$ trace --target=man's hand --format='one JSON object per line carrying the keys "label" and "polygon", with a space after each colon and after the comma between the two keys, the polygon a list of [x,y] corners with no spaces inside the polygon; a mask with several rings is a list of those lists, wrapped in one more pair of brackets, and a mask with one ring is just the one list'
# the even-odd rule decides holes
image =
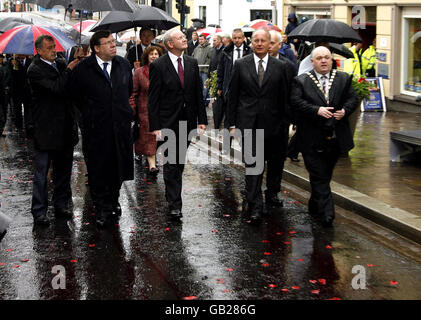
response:
{"label": "man's hand", "polygon": [[235,128],[231,128],[230,127],[229,132],[231,136],[235,136]]}
{"label": "man's hand", "polygon": [[156,130],[151,133],[154,134],[156,138],[157,142],[158,140],[162,140],[162,134],[161,130]]}
{"label": "man's hand", "polygon": [[82,47],[78,47],[75,52],[74,55],[74,59],[82,59],[86,56],[85,55],[84,51]]}
{"label": "man's hand", "polygon": [[218,96],[221,96],[222,94],[222,90],[218,90],[217,93]]}
{"label": "man's hand", "polygon": [[345,115],[345,110],[342,108],[341,110],[335,111],[335,113],[333,115],[336,120],[341,120]]}
{"label": "man's hand", "polygon": [[330,119],[333,115],[334,114],[330,111],[334,109],[333,107],[320,107],[317,113],[318,115],[327,119]]}
{"label": "man's hand", "polygon": [[203,124],[199,124],[198,127],[198,133],[199,135],[203,135],[205,133],[206,129],[207,126]]}
{"label": "man's hand", "polygon": [[74,60],[67,65],[67,68],[71,70],[73,70],[73,68],[82,60],[76,59]]}
{"label": "man's hand", "polygon": [[140,65],[140,61],[135,61],[134,64],[134,68],[135,70],[141,67]]}

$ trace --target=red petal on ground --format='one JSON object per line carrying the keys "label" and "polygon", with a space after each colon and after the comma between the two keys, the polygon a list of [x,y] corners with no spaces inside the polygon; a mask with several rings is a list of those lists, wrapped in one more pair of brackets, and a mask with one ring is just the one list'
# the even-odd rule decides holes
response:
{"label": "red petal on ground", "polygon": [[201,207],[201,204],[198,204],[198,207]]}
{"label": "red petal on ground", "polygon": [[273,253],[268,252],[264,252],[264,255],[271,255]]}
{"label": "red petal on ground", "polygon": [[327,284],[326,283],[326,279],[318,279],[318,282],[323,285]]}
{"label": "red petal on ground", "polygon": [[7,249],[4,251],[8,252],[12,252],[14,250],[12,249]]}
{"label": "red petal on ground", "polygon": [[277,235],[282,235],[282,232],[278,232],[278,233],[275,234]]}
{"label": "red petal on ground", "polygon": [[268,267],[271,265],[267,263],[265,263],[261,265],[263,266],[261,267]]}
{"label": "red petal on ground", "polygon": [[251,223],[251,220],[249,220],[245,222],[250,223]]}
{"label": "red petal on ground", "polygon": [[226,271],[230,271],[228,272],[235,270],[232,268],[227,268]]}
{"label": "red petal on ground", "polygon": [[167,228],[163,229],[166,231],[170,231],[170,228],[169,227]]}
{"label": "red petal on ground", "polygon": [[144,193],[146,191],[143,190],[139,190],[140,193]]}
{"label": "red petal on ground", "polygon": [[262,240],[262,243],[270,243],[270,241],[268,240]]}
{"label": "red petal on ground", "polygon": [[397,281],[392,280],[391,282],[390,280],[390,284],[393,285],[397,285],[400,283]]}
{"label": "red petal on ground", "polygon": [[275,288],[278,287],[274,284],[269,284],[268,286],[271,288]]}
{"label": "red petal on ground", "polygon": [[310,283],[315,284],[317,283],[317,280],[309,280]]}
{"label": "red petal on ground", "polygon": [[376,265],[372,264],[367,264],[367,267],[374,267]]}
{"label": "red petal on ground", "polygon": [[341,299],[337,297],[334,297],[332,298],[326,300],[341,300]]}
{"label": "red petal on ground", "polygon": [[297,259],[297,261],[301,261],[300,262],[304,261],[304,259]]}
{"label": "red petal on ground", "polygon": [[218,284],[223,284],[224,283],[224,279],[217,278],[219,279],[216,279]]}
{"label": "red petal on ground", "polygon": [[225,178],[226,181],[230,181],[230,178]]}
{"label": "red petal on ground", "polygon": [[230,293],[230,290],[226,289],[222,291],[225,293]]}
{"label": "red petal on ground", "polygon": [[286,245],[288,245],[292,243],[288,241],[287,241],[283,243]]}
{"label": "red petal on ground", "polygon": [[96,244],[89,244],[89,248],[90,246],[91,248],[96,246]]}
{"label": "red petal on ground", "polygon": [[84,225],[89,225],[90,223],[89,222],[85,222]]}
{"label": "red petal on ground", "polygon": [[229,214],[225,214],[224,217],[230,217],[230,215]]}
{"label": "red petal on ground", "polygon": [[289,292],[289,289],[285,288],[281,289],[282,292]]}
{"label": "red petal on ground", "polygon": [[295,234],[297,232],[293,231],[288,232],[291,234]]}
{"label": "red petal on ground", "polygon": [[21,262],[28,262],[30,260],[28,259],[22,259]]}
{"label": "red petal on ground", "polygon": [[15,266],[12,266],[12,268],[19,268],[21,266],[17,265],[13,265]]}
{"label": "red petal on ground", "polygon": [[198,298],[195,296],[187,296],[189,297],[185,297],[182,299],[187,300],[194,300]]}
{"label": "red petal on ground", "polygon": [[332,249],[332,246],[328,245],[326,245],[326,249]]}
{"label": "red petal on ground", "polygon": [[319,294],[320,292],[320,290],[312,290],[311,293],[315,294]]}
{"label": "red petal on ground", "polygon": [[299,286],[293,286],[292,289],[297,290],[301,289],[300,288]]}
{"label": "red petal on ground", "polygon": [[76,263],[78,261],[74,259],[69,261],[72,263]]}
{"label": "red petal on ground", "polygon": [[217,230],[212,230],[212,233],[217,233],[219,231]]}
{"label": "red petal on ground", "polygon": [[0,263],[0,266],[2,266],[6,265],[6,263]]}

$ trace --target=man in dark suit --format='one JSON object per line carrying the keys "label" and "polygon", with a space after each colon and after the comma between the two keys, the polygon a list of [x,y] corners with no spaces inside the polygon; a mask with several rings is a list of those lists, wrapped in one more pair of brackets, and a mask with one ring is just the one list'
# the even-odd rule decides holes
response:
{"label": "man in dark suit", "polygon": [[[132,68],[137,68],[141,66],[140,60],[141,62],[141,58],[145,49],[150,46],[155,44],[152,43],[156,36],[155,31],[148,28],[142,28],[139,32],[140,43],[136,45],[133,45],[128,51],[126,55],[127,60],[129,61]],[[136,55],[136,51],[137,49],[137,53]]]}
{"label": "man in dark suit", "polygon": [[103,227],[106,223],[108,218],[120,216],[122,211],[119,202],[119,195],[122,182],[134,179],[133,146],[131,131],[132,111],[129,102],[133,87],[131,68],[129,62],[125,59],[116,55],[116,43],[111,33],[101,30],[94,33],[90,41],[92,55],[85,59],[74,69],[72,77],[72,92],[75,98],[75,103],[81,112],[84,129],[82,133],[83,143],[89,160],[87,164],[91,197],[95,206],[96,216],[98,226]]}
{"label": "man in dark suit", "polygon": [[199,44],[199,39],[197,31],[193,31],[192,35],[192,39],[188,41],[188,45],[187,54],[190,56],[192,56],[194,50]]}
{"label": "man in dark suit", "polygon": [[297,121],[298,150],[302,152],[305,164],[309,173],[312,192],[309,202],[309,214],[320,216],[323,226],[331,226],[335,216],[334,205],[330,187],[330,183],[335,165],[341,152],[347,152],[353,148],[354,144],[348,122],[348,118],[358,106],[358,99],[352,85],[352,78],[344,72],[332,70],[332,59],[331,52],[325,47],[321,46],[314,49],[311,55],[311,59],[314,69],[295,78],[293,85],[291,97],[291,104],[294,110]]}
{"label": "man in dark suit", "polygon": [[[187,40],[184,34],[179,30],[167,31],[164,37],[164,44],[169,51],[150,65],[150,80],[148,110],[149,108],[149,122],[150,130],[156,135],[158,140],[164,139],[162,129],[171,130],[175,135],[175,141],[172,141],[176,150],[169,148],[164,155],[170,159],[164,165],[163,172],[166,189],[166,197],[169,207],[169,216],[178,219],[182,217],[182,200],[181,196],[182,186],[182,177],[187,149],[190,142],[188,137],[192,130],[198,129],[200,135],[206,130],[207,120],[206,111],[203,100],[201,80],[197,60],[182,53],[187,47]],[[171,156],[176,156],[173,162]],[[187,133],[185,126],[187,121]]]}
{"label": "man in dark suit", "polygon": [[71,175],[74,145],[78,142],[77,129],[68,89],[71,71],[79,61],[75,60],[66,67],[65,63],[57,57],[54,39],[48,35],[42,35],[36,39],[35,46],[38,53],[28,69],[28,80],[32,92],[33,106],[34,136],[34,145],[35,149],[34,166],[33,193],[31,211],[36,225],[49,225],[49,220],[47,216],[48,204],[48,189],[47,176],[51,161],[53,168],[54,191],[52,199],[54,203],[55,215],[67,218],[72,218],[71,203],[72,199],[71,184]]}
{"label": "man in dark suit", "polygon": [[252,222],[260,222],[262,217],[263,209],[262,183],[264,170],[264,162],[267,161],[267,176],[265,198],[267,206],[280,206],[284,205],[277,195],[280,190],[281,168],[284,153],[279,142],[282,138],[284,131],[286,100],[287,91],[286,66],[280,61],[268,55],[270,44],[270,35],[268,31],[260,29],[253,32],[252,43],[254,53],[236,61],[232,73],[228,94],[228,120],[231,134],[236,134],[235,130],[240,130],[242,137],[242,146],[243,158],[246,168],[246,186],[247,200],[251,213]]}

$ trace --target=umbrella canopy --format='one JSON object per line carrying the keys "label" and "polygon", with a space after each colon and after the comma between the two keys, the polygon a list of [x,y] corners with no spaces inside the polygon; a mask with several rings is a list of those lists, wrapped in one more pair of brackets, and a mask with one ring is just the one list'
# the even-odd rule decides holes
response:
{"label": "umbrella canopy", "polygon": [[44,8],[52,8],[55,6],[64,6],[66,9],[71,3],[74,10],[85,10],[89,12],[106,11],[115,11],[113,10],[126,11],[131,12],[131,9],[126,0],[22,0],[22,2],[37,4]]}
{"label": "umbrella canopy", "polygon": [[80,23],[82,24],[78,23],[74,25],[73,24],[73,28],[79,32],[86,35],[90,32],[93,27],[97,22],[96,20],[85,20]]}
{"label": "umbrella canopy", "polygon": [[17,17],[8,17],[6,18],[1,20],[0,23],[0,33],[3,33],[11,29],[21,25],[27,25],[34,24],[29,20]]}
{"label": "umbrella canopy", "polygon": [[123,42],[129,42],[132,37],[136,37],[137,35],[135,31],[133,30],[129,30],[131,31],[128,31],[121,35],[121,37],[119,37],[119,40]]}
{"label": "umbrella canopy", "polygon": [[280,32],[282,32],[282,30],[277,26],[266,20],[259,19],[257,20],[251,21],[248,25],[248,27],[250,27],[256,30],[260,28],[262,28],[266,30],[274,30]]}
{"label": "umbrella canopy", "polygon": [[331,19],[315,19],[307,21],[301,24],[292,31],[288,36],[288,38],[292,39],[296,38],[297,39],[305,40],[314,42],[321,41],[337,43],[358,42],[362,42],[361,38],[355,30],[354,30],[348,25],[342,22]]}
{"label": "umbrella canopy", "polygon": [[332,43],[329,44],[331,52],[334,53],[338,54],[346,58],[353,58],[354,56],[353,52],[348,49],[347,47],[342,44]]}
{"label": "umbrella canopy", "polygon": [[222,29],[213,27],[208,27],[201,29],[197,30],[198,35],[204,34],[206,38],[207,37],[208,37],[215,34],[219,32],[222,32]]}
{"label": "umbrella canopy", "polygon": [[171,16],[166,12],[156,7],[144,5],[139,5],[130,1],[129,4],[133,12],[129,12],[115,11],[111,12],[101,19],[92,29],[93,32],[102,29],[109,30],[114,33],[136,27],[148,27],[160,30],[168,30],[180,24]]}
{"label": "umbrella canopy", "polygon": [[49,35],[53,37],[56,45],[56,50],[59,52],[65,51],[75,45],[75,43],[69,39],[66,35],[59,30],[51,27],[42,27],[31,25],[23,25],[12,29],[0,35],[0,52],[8,54],[17,54],[34,55],[36,52],[34,43],[38,36],[43,35]]}

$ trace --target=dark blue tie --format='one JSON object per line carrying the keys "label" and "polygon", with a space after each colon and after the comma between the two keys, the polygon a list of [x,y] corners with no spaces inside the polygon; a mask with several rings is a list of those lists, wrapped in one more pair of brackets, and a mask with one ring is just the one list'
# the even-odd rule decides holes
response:
{"label": "dark blue tie", "polygon": [[103,71],[108,81],[111,82],[111,79],[109,74],[107,70],[108,63],[104,62],[103,65]]}
{"label": "dark blue tie", "polygon": [[57,72],[59,71],[55,62],[51,62],[53,63],[51,64]]}

